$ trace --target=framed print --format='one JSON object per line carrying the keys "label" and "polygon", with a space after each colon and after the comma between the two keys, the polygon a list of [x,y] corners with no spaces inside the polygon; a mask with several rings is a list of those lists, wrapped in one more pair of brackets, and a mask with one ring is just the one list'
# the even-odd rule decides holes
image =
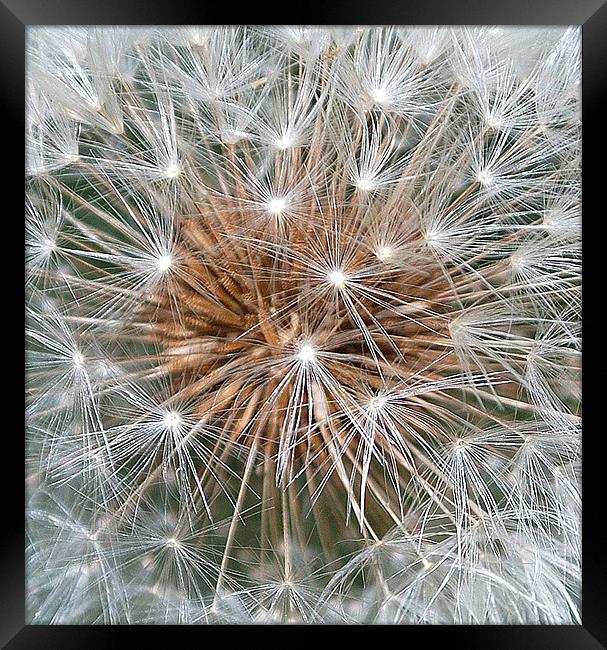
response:
{"label": "framed print", "polygon": [[580,17],[570,8],[528,7],[530,17],[484,8],[432,25],[419,7],[413,16],[325,16],[296,24],[200,24],[186,13],[175,20],[160,10],[142,19],[75,9],[64,2],[50,20],[34,8],[10,9],[6,43],[26,65],[4,83],[23,114],[25,185],[25,437],[24,501],[17,503],[13,574],[6,582],[7,648],[106,646],[116,634],[135,643],[144,626],[177,634],[208,624],[230,632],[322,626],[407,626],[417,637],[449,625],[456,641],[481,647],[603,648],[604,563],[597,552],[599,517],[582,517],[594,500],[598,454],[582,433],[582,316],[582,240],[594,184],[587,157],[600,149],[590,130],[600,97],[605,8],[593,7]]}

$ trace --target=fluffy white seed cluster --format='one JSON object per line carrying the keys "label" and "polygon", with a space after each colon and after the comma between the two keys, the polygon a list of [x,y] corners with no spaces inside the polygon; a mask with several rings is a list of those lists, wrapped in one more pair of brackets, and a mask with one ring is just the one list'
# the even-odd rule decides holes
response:
{"label": "fluffy white seed cluster", "polygon": [[27,608],[31,623],[370,623],[555,624],[580,622],[580,35],[578,29],[301,27],[31,28],[28,35],[27,152],[27,479],[28,501]]}

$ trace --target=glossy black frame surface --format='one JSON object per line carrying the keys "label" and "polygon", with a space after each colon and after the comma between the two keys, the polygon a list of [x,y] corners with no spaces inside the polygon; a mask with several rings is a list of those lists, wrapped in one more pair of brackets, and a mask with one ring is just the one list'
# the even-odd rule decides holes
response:
{"label": "glossy black frame surface", "polygon": [[[585,391],[583,483],[583,549],[582,626],[489,626],[409,627],[398,634],[398,644],[432,643],[438,632],[447,632],[447,646],[494,649],[579,650],[607,648],[607,572],[601,523],[604,519],[604,458],[600,454],[604,427],[594,427],[594,390],[603,388],[604,380],[596,381],[592,366],[600,363],[605,356],[603,350],[592,351],[592,328],[602,325],[598,312],[594,318],[591,312],[602,308],[606,276],[599,247],[606,240],[598,230],[606,220],[605,203],[600,203],[601,185],[605,185],[605,123],[607,63],[607,5],[604,0],[485,0],[452,1],[373,0],[358,4],[341,0],[326,0],[317,8],[305,0],[290,5],[291,14],[256,4],[244,9],[206,0],[96,0],[0,0],[0,110],[5,111],[2,136],[4,151],[3,198],[14,198],[15,210],[9,211],[2,202],[2,229],[7,231],[3,240],[18,258],[24,247],[22,212],[25,63],[24,56],[26,27],[41,24],[225,24],[237,17],[245,24],[333,24],[582,25],[583,43],[583,236],[584,271],[583,294],[584,316],[583,333],[585,354],[584,365]],[[0,523],[0,645],[13,650],[143,646],[143,637],[152,629],[155,645],[167,641],[175,647],[184,634],[194,633],[199,645],[209,643],[210,628],[179,626],[25,626],[24,499],[23,437],[18,434],[23,422],[16,427],[6,424],[0,431],[4,443],[16,442],[12,451],[4,447],[0,475],[4,481],[3,508]],[[4,296],[14,290],[16,303],[5,325],[16,330],[10,340],[23,344],[23,285],[10,276],[2,283]],[[266,639],[276,633],[298,634],[298,626],[278,627],[260,626],[246,630],[239,626],[220,630],[228,642],[232,632],[259,633]],[[22,385],[13,378],[23,377],[18,367],[15,373],[5,373],[10,378],[5,404],[14,407],[23,403]],[[16,136],[11,147],[6,142],[11,135]],[[23,364],[23,353],[15,361]],[[7,347],[19,350],[15,342]]]}

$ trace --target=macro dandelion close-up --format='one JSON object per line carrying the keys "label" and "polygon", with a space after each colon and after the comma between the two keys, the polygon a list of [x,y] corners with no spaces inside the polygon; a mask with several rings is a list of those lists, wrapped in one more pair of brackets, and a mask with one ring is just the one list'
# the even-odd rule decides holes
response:
{"label": "macro dandelion close-up", "polygon": [[32,624],[575,624],[581,623],[581,206],[580,29],[576,27],[239,26],[127,27],[28,27],[26,55],[26,620]]}

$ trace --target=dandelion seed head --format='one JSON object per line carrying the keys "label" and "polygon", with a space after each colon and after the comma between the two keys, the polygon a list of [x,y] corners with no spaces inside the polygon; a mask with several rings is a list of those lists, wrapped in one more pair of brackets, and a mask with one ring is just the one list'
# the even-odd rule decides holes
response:
{"label": "dandelion seed head", "polygon": [[442,239],[440,231],[433,229],[429,229],[425,231],[423,236],[425,241],[427,245],[433,248],[439,248],[441,243],[441,239]]}
{"label": "dandelion seed head", "polygon": [[73,353],[72,357],[72,361],[74,365],[77,369],[81,369],[84,368],[85,364],[85,359],[82,353],[81,353],[77,351]]}
{"label": "dandelion seed head", "polygon": [[556,225],[558,221],[558,219],[554,213],[550,211],[551,212],[546,212],[543,216],[542,221],[542,225],[548,228],[550,228]]}
{"label": "dandelion seed head", "polygon": [[542,225],[545,227],[550,229],[559,227],[565,219],[563,212],[557,208],[553,208],[544,212],[542,219]]}
{"label": "dandelion seed head", "polygon": [[166,429],[173,430],[178,430],[182,425],[183,421],[182,417],[178,412],[174,411],[168,411],[163,418],[163,425]]}
{"label": "dandelion seed head", "polygon": [[209,40],[210,35],[207,28],[189,28],[188,31],[188,39],[190,43],[197,46],[201,46],[206,44]]}
{"label": "dandelion seed head", "polygon": [[385,262],[392,258],[394,254],[394,249],[390,246],[380,246],[375,250],[375,254],[379,261]]}
{"label": "dandelion seed head", "polygon": [[287,131],[284,133],[274,141],[275,146],[280,150],[284,150],[283,151],[295,146],[296,142],[295,136],[292,131]]}
{"label": "dandelion seed head", "polygon": [[331,284],[335,286],[336,288],[341,289],[345,287],[348,280],[348,277],[342,270],[338,269],[332,271],[327,274],[327,281]]}
{"label": "dandelion seed head", "polygon": [[296,355],[297,359],[303,363],[304,365],[315,361],[317,357],[317,349],[310,343],[303,343],[299,348]]}
{"label": "dandelion seed head", "polygon": [[376,187],[376,183],[373,178],[367,177],[359,177],[355,183],[357,188],[363,192],[368,192],[374,190]]}
{"label": "dandelion seed head", "polygon": [[174,161],[167,166],[164,171],[164,176],[169,179],[173,179],[178,177],[182,172],[181,167],[179,163]]}
{"label": "dandelion seed head", "polygon": [[226,623],[579,624],[581,367],[580,145],[579,122],[580,30],[576,28],[397,27],[223,26],[202,29],[186,27],[39,27],[28,38],[27,121],[27,473],[28,493],[28,608],[33,624],[173,624]]}
{"label": "dandelion seed head", "polygon": [[369,401],[369,409],[372,411],[380,411],[384,407],[387,402],[387,399],[385,395],[377,395],[372,397]]}
{"label": "dandelion seed head", "polygon": [[390,98],[389,92],[385,88],[378,87],[370,89],[369,94],[370,97],[373,102],[379,105],[384,105],[388,103]]}
{"label": "dandelion seed head", "polygon": [[48,255],[52,254],[56,249],[57,246],[55,241],[49,238],[44,238],[42,242],[41,247],[44,253]]}
{"label": "dandelion seed head", "polygon": [[157,258],[156,264],[157,270],[163,273],[167,271],[172,267],[173,263],[173,258],[171,254],[163,254]]}
{"label": "dandelion seed head", "polygon": [[478,181],[482,186],[487,187],[494,183],[494,177],[492,173],[487,169],[480,169],[477,174],[476,177]]}
{"label": "dandelion seed head", "polygon": [[448,330],[451,337],[455,343],[460,342],[465,338],[466,332],[465,315],[454,318],[450,321],[448,325]]}
{"label": "dandelion seed head", "polygon": [[499,129],[502,125],[502,120],[498,117],[495,115],[491,114],[487,117],[486,121],[488,127],[492,129]]}
{"label": "dandelion seed head", "polygon": [[544,122],[540,122],[537,127],[537,131],[542,134],[544,134],[548,133],[549,129],[548,125]]}
{"label": "dandelion seed head", "polygon": [[287,199],[283,197],[275,197],[268,201],[267,206],[267,210],[271,215],[275,216],[279,216],[284,213],[287,208],[288,204]]}

